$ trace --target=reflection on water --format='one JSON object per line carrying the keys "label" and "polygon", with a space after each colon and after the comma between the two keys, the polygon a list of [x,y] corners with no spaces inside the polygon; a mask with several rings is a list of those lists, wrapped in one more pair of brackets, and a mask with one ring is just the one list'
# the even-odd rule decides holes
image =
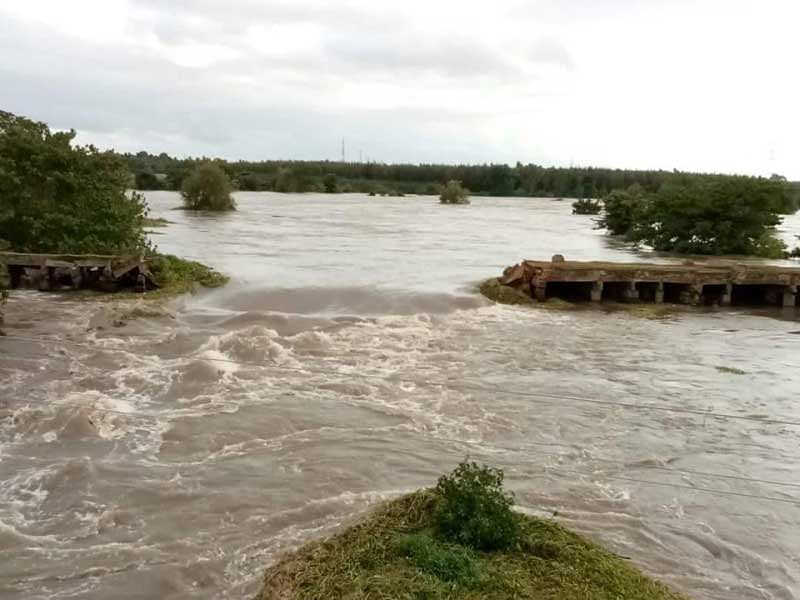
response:
{"label": "reflection on water", "polygon": [[[595,310],[562,313],[491,305],[473,292],[474,283],[523,258],[547,258],[556,251],[574,259],[652,259],[608,243],[589,218],[569,215],[569,203],[544,200],[476,198],[470,207],[441,207],[431,198],[376,199],[359,196],[239,194],[236,214],[207,216],[168,210],[180,203],[176,193],[151,193],[154,214],[174,222],[153,238],[163,250],[204,261],[234,275],[230,286],[174,302],[167,315],[115,328],[107,306],[32,292],[15,292],[8,307],[9,335],[53,338],[50,343],[0,339],[0,552],[0,595],[4,598],[242,598],[256,591],[262,569],[276,554],[326,532],[384,498],[429,484],[466,455],[504,467],[523,509],[553,513],[696,598],[790,599],[800,594],[800,506],[787,502],[800,496],[798,426],[759,423],[758,416],[798,421],[800,323],[739,311],[685,312],[659,322]],[[737,419],[631,408],[642,403],[753,418]],[[800,230],[795,217],[784,227],[787,240]],[[717,367],[737,367],[742,376]],[[717,495],[696,488],[739,494]]]}

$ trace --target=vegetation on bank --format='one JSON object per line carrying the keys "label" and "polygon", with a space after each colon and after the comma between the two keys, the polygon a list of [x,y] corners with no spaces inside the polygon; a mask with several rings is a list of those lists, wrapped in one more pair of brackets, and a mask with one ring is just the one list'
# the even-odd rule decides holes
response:
{"label": "vegetation on bank", "polygon": [[185,259],[173,255],[157,254],[148,259],[148,266],[155,280],[159,286],[158,294],[162,296],[173,296],[193,291],[198,286],[209,288],[221,287],[229,281],[228,277],[201,263]]}
{"label": "vegetation on bank", "polygon": [[[309,161],[217,161],[238,189],[246,191],[326,192],[324,180],[332,175],[336,178],[336,191],[384,194],[395,189],[398,193],[438,195],[447,181],[458,180],[475,195],[592,198],[600,198],[617,189],[625,189],[637,183],[647,192],[654,192],[667,183],[682,184],[721,176],[658,170],[645,171],[586,167],[546,167],[534,164],[517,163],[512,166],[503,164],[461,165],[429,164],[391,164],[372,162]],[[136,189],[180,190],[183,181],[198,163],[210,160],[206,158],[175,158],[163,153],[156,155],[141,152],[125,155],[131,172],[136,174]],[[781,179],[787,188],[781,213],[794,213],[800,208],[800,183],[792,184]]]}
{"label": "vegetation on bank", "polygon": [[126,191],[132,178],[124,159],[112,151],[102,152],[91,146],[73,145],[75,132],[52,132],[47,125],[5,112],[0,112],[0,230],[4,239],[0,247],[19,252],[85,254],[144,255],[160,287],[159,296],[188,292],[195,283],[209,287],[221,285],[227,279],[214,270],[194,262],[157,254],[144,228],[167,224],[164,219],[150,219],[143,195]]}
{"label": "vegetation on bank", "polygon": [[613,191],[604,199],[604,213],[599,225],[633,243],[647,245],[659,251],[689,254],[716,255],[751,255],[781,259],[785,254],[785,245],[774,236],[774,229],[781,221],[780,214],[786,203],[786,183],[776,178],[769,179],[746,177],[721,177],[692,181],[681,184],[667,183],[654,192],[649,192],[639,185]]}
{"label": "vegetation on bank", "polygon": [[502,471],[463,462],[451,475],[441,478],[435,490],[424,490],[385,504],[358,523],[329,539],[310,543],[284,558],[266,571],[263,589],[255,600],[270,600],[348,598],[352,600],[379,598],[478,599],[499,599],[516,598],[574,600],[686,600],[682,596],[646,576],[620,558],[560,526],[552,520],[535,518],[512,511],[513,497],[502,490]]}
{"label": "vegetation on bank", "polygon": [[468,195],[468,190],[461,186],[461,182],[456,180],[450,180],[442,190],[440,194],[440,203],[445,204],[452,204],[465,205],[470,203]]}
{"label": "vegetation on bank", "polygon": [[72,144],[76,132],[51,132],[47,125],[5,112],[0,112],[0,230],[13,251],[31,252],[117,254],[133,254],[150,249],[143,225],[148,210],[141,194],[126,192],[130,176],[125,161],[113,152],[101,152],[91,146],[77,146]]}
{"label": "vegetation on bank", "polygon": [[226,172],[217,164],[212,162],[205,162],[198,165],[193,171],[183,182],[181,188],[181,194],[185,209],[190,210],[197,210],[220,211],[235,210],[235,203],[231,195],[232,187]]}

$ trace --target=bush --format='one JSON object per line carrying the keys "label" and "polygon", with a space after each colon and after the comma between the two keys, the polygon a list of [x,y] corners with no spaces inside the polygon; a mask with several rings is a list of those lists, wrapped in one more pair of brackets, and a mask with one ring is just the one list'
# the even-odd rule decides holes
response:
{"label": "bush", "polygon": [[0,111],[0,231],[13,250],[23,252],[88,253],[105,254],[133,254],[145,251],[150,247],[142,226],[147,210],[144,198],[138,193],[126,194],[130,176],[126,164],[121,157],[112,152],[101,152],[91,146],[72,146],[74,131],[52,133],[46,124]]}
{"label": "bush", "polygon": [[572,213],[582,215],[598,215],[601,211],[601,205],[599,201],[587,199],[579,199],[572,204]]}
{"label": "bush", "polygon": [[338,191],[337,180],[335,174],[329,173],[323,179],[323,184],[325,193],[335,193]]}
{"label": "bush", "polygon": [[434,514],[434,521],[440,534],[449,540],[475,549],[488,551],[506,548],[514,544],[518,534],[518,519],[511,509],[513,502],[513,496],[503,491],[502,486],[504,475],[502,470],[464,461],[450,475],[442,476],[439,480],[436,490],[441,497]]}
{"label": "bush", "polygon": [[456,180],[450,180],[441,192],[440,197],[440,202],[443,204],[469,204],[468,191],[461,186],[461,182]]}
{"label": "bush", "polygon": [[198,165],[195,169],[183,182],[181,192],[185,208],[192,210],[205,210],[222,211],[235,209],[235,204],[231,196],[231,184],[226,174],[219,165],[211,162],[206,162]]}
{"label": "bush", "polygon": [[469,585],[475,582],[478,576],[478,570],[475,558],[470,550],[462,546],[440,542],[427,533],[422,532],[404,536],[399,540],[398,547],[399,552],[415,566],[418,570],[436,577],[444,581]]}

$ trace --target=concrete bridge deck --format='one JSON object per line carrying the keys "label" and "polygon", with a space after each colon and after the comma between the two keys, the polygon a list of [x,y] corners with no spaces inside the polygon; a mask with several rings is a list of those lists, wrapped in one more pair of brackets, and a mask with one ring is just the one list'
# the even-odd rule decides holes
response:
{"label": "concrete bridge deck", "polygon": [[553,296],[575,301],[584,300],[598,302],[605,300],[628,302],[680,303],[695,305],[769,305],[789,307],[798,306],[798,287],[800,283],[800,269],[723,261],[675,264],[590,262],[565,261],[559,254],[550,261],[525,261],[506,269],[498,282],[513,287],[541,301]]}
{"label": "concrete bridge deck", "polygon": [[43,291],[55,289],[62,287],[111,289],[128,284],[133,286],[151,283],[150,288],[156,287],[152,282],[145,258],[139,255],[40,254],[33,253],[0,252],[0,277],[8,280],[7,287],[16,288],[26,282]]}

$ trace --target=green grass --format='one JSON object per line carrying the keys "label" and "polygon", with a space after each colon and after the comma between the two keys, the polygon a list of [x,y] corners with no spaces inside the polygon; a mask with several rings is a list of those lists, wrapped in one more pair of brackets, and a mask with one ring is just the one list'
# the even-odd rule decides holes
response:
{"label": "green grass", "polygon": [[721,373],[739,375],[745,375],[746,371],[734,367],[720,366],[716,366],[715,369]]}
{"label": "green grass", "polygon": [[520,531],[514,546],[502,551],[480,552],[443,541],[434,534],[433,517],[440,496],[430,490],[424,490],[385,504],[353,526],[325,540],[315,541],[284,557],[266,571],[264,585],[256,600],[324,600],[338,598],[353,600],[413,599],[494,600],[514,598],[536,600],[684,600],[684,596],[645,576],[630,564],[552,521],[519,515]]}
{"label": "green grass", "polygon": [[193,291],[198,286],[209,288],[221,287],[229,281],[228,277],[201,263],[180,258],[176,256],[160,254],[148,259],[148,265],[153,276],[159,287],[157,291],[149,294],[158,294],[164,296],[173,296]]}
{"label": "green grass", "polygon": [[491,278],[481,283],[478,288],[479,292],[487,298],[497,303],[513,305],[529,305],[533,303],[533,300],[523,292],[510,286],[502,285],[497,278]]}

